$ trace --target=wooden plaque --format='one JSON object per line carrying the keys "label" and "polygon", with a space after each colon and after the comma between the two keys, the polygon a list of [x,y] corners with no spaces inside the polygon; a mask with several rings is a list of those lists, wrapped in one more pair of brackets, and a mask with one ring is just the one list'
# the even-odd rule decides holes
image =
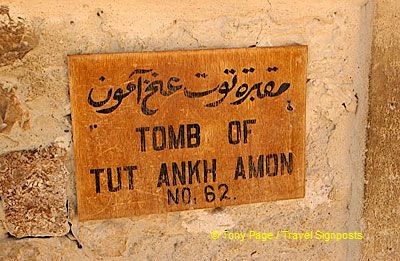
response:
{"label": "wooden plaque", "polygon": [[305,197],[305,110],[307,46],[289,46],[284,47],[205,50],[108,54],[72,55],[68,57],[76,178],[78,202],[78,215],[80,220],[102,219],[203,208],[211,208],[242,204]]}

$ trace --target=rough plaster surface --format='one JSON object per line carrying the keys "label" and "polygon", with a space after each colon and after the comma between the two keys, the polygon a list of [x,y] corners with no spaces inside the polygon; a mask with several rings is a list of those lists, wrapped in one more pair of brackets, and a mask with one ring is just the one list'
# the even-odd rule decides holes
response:
{"label": "rough plaster surface", "polygon": [[0,66],[8,65],[12,64],[16,60],[23,58],[26,53],[33,49],[33,48],[37,43],[37,39],[36,37],[24,22],[24,19],[20,17],[11,18],[9,14],[9,8],[6,6],[0,6],[0,14],[2,17],[0,21],[0,33],[1,37],[0,42],[1,49],[0,50]]}
{"label": "rough plaster surface", "polygon": [[[274,1],[122,1],[118,4],[111,1],[75,1],[61,2],[0,0],[10,11],[0,13],[3,31],[21,22],[19,26],[29,33],[31,39],[39,39],[37,44],[32,40],[21,46],[21,35],[11,33],[3,50],[10,50],[1,55],[0,84],[9,97],[16,97],[17,101],[7,103],[9,107],[17,107],[27,115],[23,122],[29,122],[25,128],[20,119],[6,120],[15,123],[0,135],[0,153],[30,149],[51,144],[67,150],[66,164],[69,171],[69,179],[64,186],[68,190],[69,218],[72,224],[71,231],[66,237],[18,240],[4,236],[6,229],[0,229],[3,238],[0,242],[0,255],[18,258],[89,258],[111,257],[166,260],[171,259],[239,260],[248,259],[311,259],[340,260],[357,258],[360,253],[360,242],[354,241],[278,240],[263,242],[249,240],[241,241],[212,240],[208,234],[213,230],[247,231],[251,229],[266,232],[286,229],[297,231],[321,230],[339,232],[361,230],[359,223],[361,211],[364,143],[365,135],[369,55],[371,2],[358,0],[338,1]],[[88,53],[190,49],[288,45],[305,44],[309,46],[309,56],[307,94],[307,156],[306,195],[305,199],[246,205],[214,210],[201,210],[105,221],[78,222],[76,216],[70,124],[70,112],[66,58],[67,54]],[[10,221],[0,215],[7,228]],[[4,206],[5,216],[9,213]]]}
{"label": "rough plaster surface", "polygon": [[373,53],[370,88],[370,105],[366,168],[365,206],[364,215],[367,228],[366,232],[367,238],[364,244],[363,260],[400,260],[400,206],[399,202],[400,196],[400,164],[399,159],[400,149],[399,145],[400,137],[400,87],[400,32],[398,28],[398,19],[400,15],[400,2],[393,0],[384,0],[378,2],[375,10],[374,29]]}
{"label": "rough plaster surface", "polygon": [[65,150],[52,146],[54,147],[42,148],[26,151],[19,151],[7,153],[0,155],[0,197],[2,198],[4,211],[5,212],[4,223],[8,232],[15,237],[36,236],[52,236],[65,235],[69,230],[65,203],[67,198],[65,185],[67,171],[63,162],[65,159]]}

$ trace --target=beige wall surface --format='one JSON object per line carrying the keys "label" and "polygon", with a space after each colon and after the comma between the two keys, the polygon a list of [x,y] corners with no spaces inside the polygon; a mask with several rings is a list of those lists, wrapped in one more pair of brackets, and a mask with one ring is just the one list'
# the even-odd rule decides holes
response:
{"label": "beige wall surface", "polygon": [[377,2],[375,10],[371,71],[368,133],[366,169],[365,201],[364,206],[364,218],[366,226],[366,239],[363,247],[363,260],[400,260],[400,206],[399,202],[400,196],[400,163],[399,159],[400,149],[400,133],[399,129],[400,125],[400,35],[398,20],[400,16],[400,2],[395,0],[385,0]]}
{"label": "beige wall surface", "polygon": [[[89,259],[98,258],[166,260],[172,259],[205,260],[279,260],[293,259],[308,260],[342,260],[360,257],[361,240],[290,240],[280,239],[263,242],[254,240],[234,241],[210,239],[210,232],[215,230],[275,232],[284,229],[296,232],[314,231],[343,232],[362,231],[361,218],[363,188],[365,129],[366,124],[372,4],[368,1],[355,0],[331,1],[302,0],[290,1],[160,1],[22,1],[0,0],[0,181],[0,258],[55,259]],[[306,197],[302,199],[229,207],[222,209],[189,211],[114,220],[79,222],[76,217],[76,200],[66,58],[68,54],[176,50],[260,46],[275,46],[305,43],[309,49],[307,93]]]}

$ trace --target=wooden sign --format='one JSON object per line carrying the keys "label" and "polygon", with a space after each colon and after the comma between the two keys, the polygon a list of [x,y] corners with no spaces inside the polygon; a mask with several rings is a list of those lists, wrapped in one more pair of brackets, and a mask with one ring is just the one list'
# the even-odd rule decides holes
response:
{"label": "wooden sign", "polygon": [[136,53],[75,55],[68,56],[78,207],[79,220],[101,219],[203,208],[212,208],[225,206],[304,197],[305,183],[305,108],[307,49],[306,45],[282,47]]}

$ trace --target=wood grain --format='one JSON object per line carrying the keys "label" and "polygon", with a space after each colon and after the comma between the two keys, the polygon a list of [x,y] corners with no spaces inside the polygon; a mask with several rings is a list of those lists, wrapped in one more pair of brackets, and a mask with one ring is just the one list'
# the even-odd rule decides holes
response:
{"label": "wood grain", "polygon": [[307,46],[288,46],[286,47],[230,49],[108,54],[73,55],[68,57],[75,160],[75,170],[78,200],[78,214],[80,220],[104,219],[203,208],[211,208],[242,204],[304,197],[305,179],[305,110]]}

